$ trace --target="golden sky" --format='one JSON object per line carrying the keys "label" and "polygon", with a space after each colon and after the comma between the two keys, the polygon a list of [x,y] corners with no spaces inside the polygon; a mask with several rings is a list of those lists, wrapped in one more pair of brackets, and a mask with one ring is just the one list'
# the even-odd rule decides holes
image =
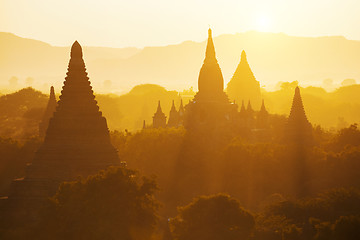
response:
{"label": "golden sky", "polygon": [[119,47],[134,46],[138,47],[174,44],[187,40],[202,41],[206,36],[206,30],[210,25],[214,30],[214,35],[242,32],[252,30],[275,32],[282,32],[290,35],[305,36],[342,35],[349,39],[360,40],[360,0],[253,0],[249,1],[231,0],[212,1],[208,0],[105,0],[0,0],[0,31],[13,33],[20,36],[44,41],[57,46],[69,46],[76,38],[84,45]]}

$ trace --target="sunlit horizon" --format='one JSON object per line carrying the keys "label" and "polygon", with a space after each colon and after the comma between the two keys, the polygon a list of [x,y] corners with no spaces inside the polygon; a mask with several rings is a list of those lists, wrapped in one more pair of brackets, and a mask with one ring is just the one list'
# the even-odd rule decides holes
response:
{"label": "sunlit horizon", "polygon": [[357,9],[360,9],[360,2],[354,0],[340,1],[287,1],[279,0],[270,2],[262,0],[241,2],[230,0],[219,2],[185,1],[177,2],[169,2],[162,0],[148,2],[143,0],[131,2],[124,2],[111,0],[101,1],[64,1],[58,2],[38,0],[30,1],[20,0],[16,1],[0,0],[0,32],[9,32],[22,37],[34,39],[46,42],[54,46],[70,46],[75,39],[85,46],[130,47],[161,46],[180,43],[189,40],[198,42],[204,40],[204,30],[210,25],[214,30],[214,36],[251,31],[261,31],[287,34],[293,36],[311,37],[328,36],[343,36],[351,40],[360,40],[360,33],[357,26],[360,19]]}

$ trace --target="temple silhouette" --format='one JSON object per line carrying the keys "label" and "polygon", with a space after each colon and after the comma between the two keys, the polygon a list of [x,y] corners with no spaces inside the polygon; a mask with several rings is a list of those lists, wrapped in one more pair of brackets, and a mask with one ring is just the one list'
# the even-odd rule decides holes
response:
{"label": "temple silhouette", "polygon": [[46,134],[46,130],[47,130],[50,118],[52,117],[56,109],[57,105],[57,103],[53,86],[51,86],[50,91],[50,95],[46,109],[43,116],[42,120],[39,125],[39,136],[42,138],[44,138]]}
{"label": "temple silhouette", "polygon": [[[14,180],[11,187],[11,191],[5,204],[6,207],[10,212],[12,219],[21,222],[25,219],[31,219],[35,220],[39,209],[47,198],[55,194],[61,182],[74,180],[80,176],[85,177],[96,173],[99,171],[108,167],[121,164],[116,149],[112,146],[106,120],[99,109],[87,74],[80,44],[76,40],[71,48],[71,56],[68,67],[68,71],[66,75],[60,98],[55,111],[49,121],[43,144],[38,150],[32,163],[27,166],[25,178]],[[56,104],[53,88],[51,88],[49,103],[42,122],[40,126],[40,131],[45,131],[46,125],[46,120],[51,114]]]}
{"label": "temple silhouette", "polygon": [[[53,196],[62,182],[75,180],[80,176],[85,177],[92,175],[111,166],[120,166],[120,161],[116,149],[112,146],[106,119],[103,117],[96,100],[86,70],[81,46],[76,40],[71,48],[70,59],[63,87],[57,103],[54,88],[51,87],[49,100],[41,122],[39,126],[39,136],[45,140],[36,153],[32,163],[27,166],[25,178],[14,180],[8,198],[4,198],[0,201],[3,212],[2,217],[11,219],[16,222],[22,222],[30,220],[36,220],[39,210],[48,197]],[[238,133],[245,129],[255,134],[268,131],[271,127],[271,115],[266,108],[264,100],[261,101],[260,86],[250,68],[244,50],[241,55],[241,61],[227,87],[227,94],[224,90],[224,81],[221,69],[217,60],[211,30],[209,28],[205,57],[199,73],[198,82],[198,91],[192,100],[184,107],[182,99],[177,109],[174,99],[167,118],[161,107],[160,100],[153,116],[152,128],[183,127],[189,132],[196,132],[200,136],[208,137],[201,133],[210,133],[209,142],[213,142],[219,132],[228,131]],[[287,143],[312,144],[312,127],[306,116],[299,87],[296,87],[291,110],[286,124],[284,138]],[[241,103],[240,110],[236,102]],[[147,128],[144,120],[143,129]],[[187,144],[192,146],[193,142]]]}
{"label": "temple silhouette", "polygon": [[241,59],[231,79],[227,85],[227,93],[230,99],[234,99],[238,102],[243,100],[247,101],[251,101],[251,102],[255,108],[259,108],[261,103],[261,99],[260,84],[256,79],[249,65],[245,51],[243,50],[241,54]]}
{"label": "temple silhouette", "polygon": [[[198,91],[193,99],[184,108],[182,100],[178,112],[173,101],[171,109],[169,113],[168,123],[166,124],[166,116],[162,111],[159,103],[157,110],[153,117],[153,123],[152,127],[156,128],[163,127],[174,127],[185,126],[185,128],[194,130],[203,128],[207,129],[230,128],[265,129],[269,127],[268,120],[268,114],[263,100],[259,112],[255,111],[252,106],[252,101],[260,104],[261,100],[260,85],[256,80],[248,64],[245,52],[244,50],[241,55],[241,60],[227,88],[227,94],[224,90],[224,81],[221,69],[216,58],[215,47],[213,42],[211,29],[209,29],[204,61],[199,73],[198,82]],[[235,102],[240,102],[240,98],[242,103],[240,110],[238,112],[238,106]],[[232,96],[231,99],[235,99],[233,103],[230,102],[228,94]],[[245,109],[244,100],[248,101]]]}
{"label": "temple silhouette", "polygon": [[296,86],[291,109],[286,127],[285,140],[291,142],[299,144],[303,146],[312,144],[313,139],[312,124],[308,121],[303,104],[300,92],[300,87]]}

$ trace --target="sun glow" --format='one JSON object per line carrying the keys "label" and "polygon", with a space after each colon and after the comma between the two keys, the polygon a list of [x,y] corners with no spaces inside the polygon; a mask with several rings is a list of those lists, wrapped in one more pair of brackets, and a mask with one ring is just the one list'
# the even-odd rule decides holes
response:
{"label": "sun glow", "polygon": [[270,31],[271,25],[271,19],[267,16],[262,14],[258,14],[256,18],[256,29],[259,31],[265,32]]}

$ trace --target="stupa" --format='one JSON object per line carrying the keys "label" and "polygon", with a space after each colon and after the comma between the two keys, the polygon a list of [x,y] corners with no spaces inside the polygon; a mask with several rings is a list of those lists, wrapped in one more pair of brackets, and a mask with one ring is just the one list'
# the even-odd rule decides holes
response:
{"label": "stupa", "polygon": [[7,200],[7,209],[16,221],[21,221],[20,219],[36,218],[39,209],[47,198],[55,194],[61,182],[74,180],[80,176],[86,177],[106,168],[110,166],[121,165],[116,149],[112,146],[106,120],[99,109],[87,74],[80,44],[76,40],[71,49],[71,56],[67,72],[59,101],[53,116],[50,120],[43,143],[36,153],[32,163],[27,166],[26,175],[24,178],[13,181],[10,194]]}

